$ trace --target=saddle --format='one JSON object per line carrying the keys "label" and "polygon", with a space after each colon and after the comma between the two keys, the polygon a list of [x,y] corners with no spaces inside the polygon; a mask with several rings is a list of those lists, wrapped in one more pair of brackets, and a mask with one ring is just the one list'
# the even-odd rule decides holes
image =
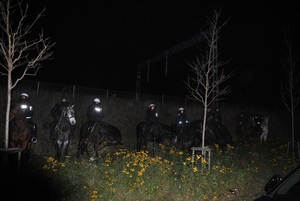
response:
{"label": "saddle", "polygon": [[90,122],[88,122],[87,125],[88,126],[87,129],[85,138],[88,139],[93,131],[94,131],[95,127],[98,126],[100,127],[100,132],[103,133],[104,136],[105,134],[101,128],[101,126],[102,122],[99,122],[97,121],[92,123]]}

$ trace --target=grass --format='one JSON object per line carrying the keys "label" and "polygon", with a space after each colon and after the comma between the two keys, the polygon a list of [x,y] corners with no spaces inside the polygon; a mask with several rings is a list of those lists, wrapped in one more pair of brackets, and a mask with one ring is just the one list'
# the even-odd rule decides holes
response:
{"label": "grass", "polygon": [[[59,163],[50,156],[33,155],[29,165],[23,171],[22,183],[25,184],[27,180],[31,180],[28,187],[21,186],[22,191],[18,196],[25,195],[32,200],[53,200],[85,200],[89,201],[104,200],[121,200],[125,201],[138,200],[230,200],[252,200],[263,192],[264,185],[272,175],[278,173],[285,175],[299,164],[299,160],[293,160],[285,155],[287,148],[285,144],[273,144],[233,147],[229,146],[224,150],[220,150],[218,146],[213,147],[211,162],[211,170],[208,172],[207,159],[202,160],[198,152],[193,162],[191,156],[173,148],[168,148],[161,145],[159,154],[153,158],[147,150],[139,152],[127,150],[121,150],[105,154],[96,160],[90,161],[86,155],[79,159],[69,155],[64,163]],[[29,190],[35,192],[30,195]],[[229,189],[233,190],[232,194]]]}
{"label": "grass", "polygon": [[[201,156],[197,154],[195,162],[191,162],[191,156],[173,148],[161,147],[159,155],[151,158],[151,149],[146,152],[136,152],[136,125],[145,118],[145,110],[152,101],[158,105],[160,116],[160,121],[169,125],[174,122],[174,115],[178,107],[185,105],[190,120],[200,119],[202,111],[201,104],[188,100],[164,96],[163,101],[158,97],[145,98],[137,101],[131,96],[126,98],[110,92],[82,90],[78,87],[73,95],[72,87],[61,86],[56,90],[48,89],[46,85],[39,86],[39,93],[35,92],[37,87],[29,87],[24,84],[24,88],[16,89],[13,93],[13,100],[16,100],[19,94],[25,91],[29,93],[35,108],[34,118],[38,128],[38,143],[32,146],[32,159],[26,166],[22,166],[21,173],[16,175],[16,164],[10,164],[7,172],[0,170],[8,177],[0,182],[4,188],[0,188],[1,194],[7,196],[12,200],[62,200],[66,201],[81,200],[85,201],[100,200],[141,200],[251,200],[262,193],[267,180],[275,173],[285,174],[299,164],[299,160],[292,160],[286,156],[286,143],[290,136],[290,126],[289,113],[279,108],[267,108],[255,106],[247,106],[250,112],[260,111],[270,116],[270,127],[268,139],[282,141],[263,145],[257,144],[250,146],[233,146],[221,151],[217,146],[213,147],[211,159],[211,172],[207,168],[207,164],[201,162]],[[95,97],[100,97],[106,114],[105,121],[115,126],[121,130],[123,138],[123,150],[117,150],[92,162],[85,156],[80,159],[75,158],[81,125],[86,121],[86,108]],[[75,137],[69,145],[69,155],[64,163],[59,163],[53,159],[55,149],[53,140],[49,140],[49,126],[53,119],[50,115],[50,110],[62,95],[68,95],[76,105],[77,123],[75,131]],[[230,132],[234,137],[236,123],[235,119],[240,111],[240,105],[225,103],[221,109],[222,116]],[[4,137],[6,102],[5,96],[0,96],[0,129],[0,139],[2,144]],[[1,87],[1,94],[5,94]],[[231,188],[234,193],[228,192]]]}

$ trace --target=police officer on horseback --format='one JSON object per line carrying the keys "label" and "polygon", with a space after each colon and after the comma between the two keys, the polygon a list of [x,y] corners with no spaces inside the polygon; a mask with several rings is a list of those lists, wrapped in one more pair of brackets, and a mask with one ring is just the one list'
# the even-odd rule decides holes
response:
{"label": "police officer on horseback", "polygon": [[31,128],[32,134],[31,138],[31,142],[35,144],[38,141],[36,137],[36,133],[37,127],[35,123],[33,121],[33,106],[31,102],[29,100],[29,95],[26,93],[21,93],[18,100],[17,104],[18,106],[23,112]]}
{"label": "police officer on horseback", "polygon": [[257,125],[261,125],[262,124],[264,120],[264,116],[262,115],[260,111],[258,111],[254,118],[254,120],[256,124]]}
{"label": "police officer on horseback", "polygon": [[263,130],[262,130],[261,126],[264,121],[264,117],[261,113],[259,110],[255,116],[254,115],[255,128],[258,133],[259,136],[261,134]]}
{"label": "police officer on horseback", "polygon": [[153,130],[153,125],[158,122],[158,114],[155,104],[151,103],[148,107],[146,112],[145,129],[146,132],[149,133]]}
{"label": "police officer on horseback", "polygon": [[189,123],[187,116],[185,112],[185,109],[183,107],[179,107],[181,108],[178,108],[176,116],[176,119],[177,131],[181,131],[184,126]]}
{"label": "police officer on horseback", "polygon": [[87,109],[87,125],[84,126],[88,126],[87,127],[84,138],[86,143],[88,142],[88,135],[91,131],[96,122],[102,122],[102,120],[105,116],[103,109],[101,106],[101,102],[99,98],[95,98],[92,103],[92,104],[89,105]]}
{"label": "police officer on horseback", "polygon": [[247,124],[249,120],[249,116],[247,115],[245,110],[243,109],[239,115],[238,115],[236,120],[238,124],[239,125],[243,125]]}
{"label": "police officer on horseback", "polygon": [[219,108],[216,108],[213,113],[212,116],[213,114],[213,118],[214,122],[218,127],[222,124],[224,124],[223,120],[221,116]]}
{"label": "police officer on horseback", "polygon": [[[55,104],[54,108],[51,109],[51,116],[55,119],[51,122],[50,127],[50,139],[56,140],[56,137],[54,133],[55,127],[59,121],[61,117],[62,113],[64,110],[66,108],[70,106],[70,104],[66,96],[62,96],[60,102]],[[71,127],[70,138],[73,138],[74,136],[75,125],[72,125]]]}

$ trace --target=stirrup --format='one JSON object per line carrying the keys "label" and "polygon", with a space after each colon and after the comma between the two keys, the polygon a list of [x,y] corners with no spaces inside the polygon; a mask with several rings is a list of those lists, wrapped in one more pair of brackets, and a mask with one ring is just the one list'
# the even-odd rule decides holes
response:
{"label": "stirrup", "polygon": [[38,141],[36,137],[32,137],[31,140],[32,143],[34,144],[38,142]]}

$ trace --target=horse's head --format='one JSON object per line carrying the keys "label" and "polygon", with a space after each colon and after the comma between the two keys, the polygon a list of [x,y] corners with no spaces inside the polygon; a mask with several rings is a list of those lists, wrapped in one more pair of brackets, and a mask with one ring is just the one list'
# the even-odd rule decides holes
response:
{"label": "horse's head", "polygon": [[68,106],[66,109],[65,115],[68,121],[71,125],[75,125],[76,124],[75,111],[74,106],[76,105],[71,105],[73,106]]}

